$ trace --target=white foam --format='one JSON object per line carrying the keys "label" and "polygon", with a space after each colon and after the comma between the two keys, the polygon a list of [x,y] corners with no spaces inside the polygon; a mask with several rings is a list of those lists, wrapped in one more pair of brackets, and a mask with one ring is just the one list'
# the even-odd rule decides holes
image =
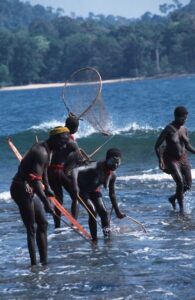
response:
{"label": "white foam", "polygon": [[157,181],[168,180],[172,180],[172,177],[170,175],[162,173],[163,174],[158,173],[160,174],[150,174],[144,173],[146,174],[141,174],[126,176],[120,176],[117,178],[123,181],[126,181],[135,180],[143,182],[146,181]]}
{"label": "white foam", "polygon": [[134,123],[130,123],[125,126],[122,127],[112,128],[112,133],[117,134],[124,133],[128,133],[130,131],[145,131],[143,132],[149,131],[156,130],[156,128],[152,128],[151,126],[147,125],[147,124],[143,126],[138,124],[137,122],[132,122]]}
{"label": "white foam", "polygon": [[0,200],[5,200],[6,201],[11,199],[11,196],[9,191],[5,191],[5,192],[0,193]]}
{"label": "white foam", "polygon": [[[57,126],[64,126],[64,121],[52,120],[47,122],[45,121],[41,123],[38,125],[34,125],[28,129],[32,130],[40,130],[47,131]],[[89,136],[94,133],[95,133],[95,129],[85,122],[86,123],[80,122],[79,130],[78,131],[75,135],[75,138],[80,138]]]}
{"label": "white foam", "polygon": [[47,131],[49,129],[53,128],[57,126],[64,126],[64,123],[56,120],[51,120],[53,121],[44,122],[38,125],[34,125],[28,129],[39,130]]}
{"label": "white foam", "polygon": [[87,137],[95,133],[96,132],[94,128],[86,122],[84,122],[80,121],[79,129],[77,133],[75,135],[76,140],[78,138],[80,138]]}
{"label": "white foam", "polygon": [[[112,132],[113,135],[126,134],[138,131],[148,132],[149,131],[159,130],[161,128],[154,128],[148,125],[147,124],[143,126],[135,122],[130,123],[125,126],[120,127],[116,126],[112,123],[112,124],[109,129],[109,132]],[[45,121],[37,125],[34,125],[28,129],[32,130],[40,130],[47,131],[57,126],[64,126],[64,121],[54,120],[50,120],[52,121]],[[89,136],[94,133],[97,132],[87,121],[80,121],[80,124],[78,132],[76,133],[76,137],[79,138],[85,137]]]}
{"label": "white foam", "polygon": [[[150,170],[143,171],[143,173],[134,175],[122,176],[118,176],[118,179],[122,181],[126,181],[135,180],[142,182],[149,181],[168,181],[166,180],[171,181],[173,180],[171,176],[171,175],[162,172],[156,173],[152,173],[152,172],[151,168]],[[192,179],[195,179],[195,169],[192,169]]]}

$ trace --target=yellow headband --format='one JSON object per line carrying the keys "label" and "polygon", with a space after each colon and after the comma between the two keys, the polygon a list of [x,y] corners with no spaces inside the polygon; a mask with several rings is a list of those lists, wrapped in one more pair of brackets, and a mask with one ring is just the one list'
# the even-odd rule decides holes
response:
{"label": "yellow headband", "polygon": [[68,133],[71,131],[66,127],[59,126],[57,127],[56,127],[50,131],[50,136],[52,136],[63,133]]}

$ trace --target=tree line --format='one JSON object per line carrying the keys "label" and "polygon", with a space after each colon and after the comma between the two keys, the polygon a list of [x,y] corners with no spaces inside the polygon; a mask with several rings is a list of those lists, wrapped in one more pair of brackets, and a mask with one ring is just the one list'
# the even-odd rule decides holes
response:
{"label": "tree line", "polygon": [[0,86],[36,83],[61,82],[77,69],[86,66],[92,66],[97,68],[101,74],[103,79],[109,79],[129,77],[156,76],[177,73],[195,73],[195,0],[191,0],[189,4],[183,7],[178,0],[174,0],[171,5],[165,4],[160,6],[160,11],[165,15],[153,15],[148,11],[140,19],[128,19],[118,16],[89,14],[87,18],[77,17],[74,14],[70,17],[65,15],[62,9],[55,10],[50,7],[45,8],[41,5],[31,6],[28,2],[24,3],[19,0],[0,0]]}

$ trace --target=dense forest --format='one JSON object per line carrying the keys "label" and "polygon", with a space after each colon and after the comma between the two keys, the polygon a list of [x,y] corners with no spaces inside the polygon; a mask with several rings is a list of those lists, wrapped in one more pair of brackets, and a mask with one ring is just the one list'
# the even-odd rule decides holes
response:
{"label": "dense forest", "polygon": [[65,15],[62,9],[55,10],[50,7],[45,8],[40,5],[31,6],[29,2],[22,2],[18,0],[0,0],[0,85],[19,85],[33,83],[61,82],[70,75],[72,71],[84,66],[93,66],[99,70],[103,79],[148,76],[161,76],[169,74],[195,73],[195,0],[191,0],[189,4],[183,7],[178,0],[173,0],[171,5],[165,3],[159,7],[161,15],[153,15],[148,11],[140,19],[128,19],[118,16],[89,14],[87,18]]}

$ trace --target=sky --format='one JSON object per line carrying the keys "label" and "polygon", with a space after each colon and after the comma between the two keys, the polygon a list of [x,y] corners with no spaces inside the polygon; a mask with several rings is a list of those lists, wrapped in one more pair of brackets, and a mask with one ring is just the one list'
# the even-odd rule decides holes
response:
{"label": "sky", "polygon": [[[160,14],[159,5],[166,3],[168,4],[172,3],[172,0],[95,0],[97,1],[91,0],[21,0],[24,2],[30,2],[31,5],[40,4],[46,7],[49,6],[55,8],[62,8],[65,14],[69,15],[73,12],[78,16],[87,17],[89,12],[93,12],[95,15],[99,14],[108,15],[110,14],[116,16],[120,16],[128,18],[138,18],[146,12],[148,11],[154,14]],[[190,0],[178,0],[184,6],[189,4]]]}

